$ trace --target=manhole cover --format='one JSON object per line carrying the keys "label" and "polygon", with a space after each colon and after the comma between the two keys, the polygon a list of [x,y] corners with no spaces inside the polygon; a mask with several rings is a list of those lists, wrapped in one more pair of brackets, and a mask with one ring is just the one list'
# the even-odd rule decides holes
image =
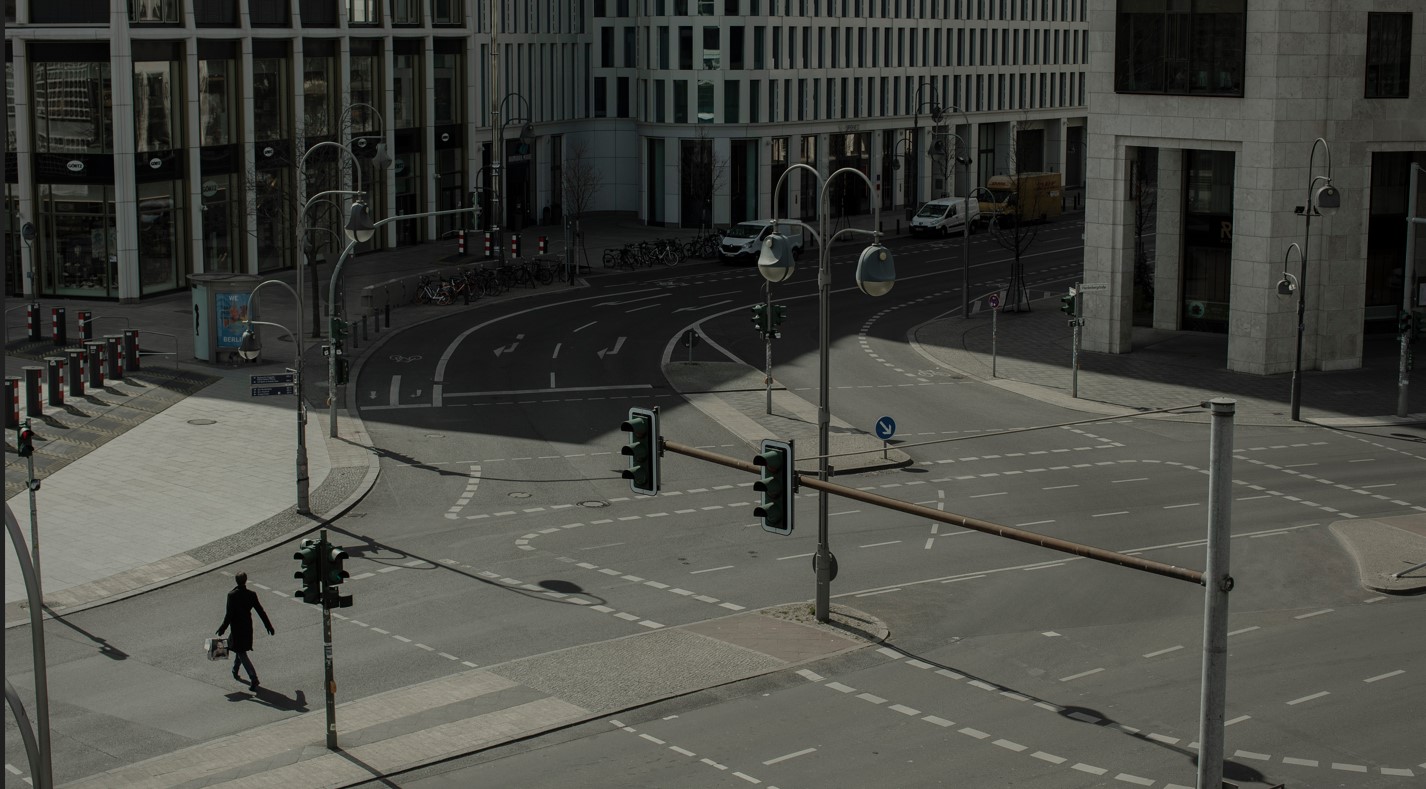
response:
{"label": "manhole cover", "polygon": [[520,499],[529,498],[532,494],[525,492],[520,492],[512,492],[507,495],[512,498]]}
{"label": "manhole cover", "polygon": [[597,500],[588,500],[584,501],[578,502],[578,506],[589,508],[600,508],[608,506],[608,502]]}
{"label": "manhole cover", "polygon": [[216,420],[200,418],[198,419],[192,419],[187,421],[188,424],[198,426],[203,426],[217,424]]}

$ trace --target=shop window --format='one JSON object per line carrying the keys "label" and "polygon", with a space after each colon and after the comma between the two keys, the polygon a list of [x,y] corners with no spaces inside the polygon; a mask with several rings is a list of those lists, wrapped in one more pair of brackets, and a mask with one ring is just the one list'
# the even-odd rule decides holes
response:
{"label": "shop window", "polygon": [[1242,97],[1244,76],[1246,0],[1118,0],[1116,19],[1115,87],[1121,93],[1195,94]]}
{"label": "shop window", "polygon": [[76,296],[117,296],[117,235],[114,217],[114,190],[112,186],[92,184],[40,184],[38,188],[38,237],[34,246],[39,257],[40,291],[46,294]]}
{"label": "shop window", "polygon": [[1407,98],[1409,94],[1409,80],[1411,56],[1412,13],[1369,13],[1366,58],[1366,75],[1365,98]]}
{"label": "shop window", "polygon": [[236,141],[234,126],[236,115],[235,108],[237,97],[233,77],[236,65],[235,61],[223,59],[205,59],[198,62],[200,145],[225,145]]}
{"label": "shop window", "polygon": [[137,61],[133,63],[134,77],[134,97],[135,151],[142,152],[171,150],[181,146],[182,116],[174,112],[180,106],[177,81],[180,66],[177,61]]}

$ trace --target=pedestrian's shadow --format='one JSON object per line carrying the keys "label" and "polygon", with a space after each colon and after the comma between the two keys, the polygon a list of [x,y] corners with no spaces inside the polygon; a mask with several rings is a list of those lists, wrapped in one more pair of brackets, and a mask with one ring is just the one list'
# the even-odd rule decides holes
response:
{"label": "pedestrian's shadow", "polygon": [[278,710],[302,713],[310,711],[303,691],[296,690],[293,697],[289,697],[279,692],[260,685],[257,690],[235,691],[225,694],[230,702],[252,701]]}

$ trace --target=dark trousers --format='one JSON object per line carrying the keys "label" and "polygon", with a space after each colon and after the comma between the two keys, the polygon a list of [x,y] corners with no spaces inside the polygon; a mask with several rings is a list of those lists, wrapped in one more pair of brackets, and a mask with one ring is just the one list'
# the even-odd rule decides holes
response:
{"label": "dark trousers", "polygon": [[251,681],[257,681],[257,674],[246,652],[238,651],[233,651],[234,657],[233,674],[237,677],[239,667],[245,667]]}

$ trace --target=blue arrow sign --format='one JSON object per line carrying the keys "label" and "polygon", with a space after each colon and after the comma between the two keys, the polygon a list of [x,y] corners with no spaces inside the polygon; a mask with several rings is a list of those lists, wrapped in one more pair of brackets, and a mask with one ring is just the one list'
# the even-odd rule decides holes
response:
{"label": "blue arrow sign", "polygon": [[877,421],[875,428],[876,436],[883,440],[888,440],[895,434],[896,428],[893,418],[889,416],[884,416]]}
{"label": "blue arrow sign", "polygon": [[261,396],[288,395],[296,393],[294,385],[279,385],[277,386],[256,386],[251,388],[251,396],[257,397]]}

